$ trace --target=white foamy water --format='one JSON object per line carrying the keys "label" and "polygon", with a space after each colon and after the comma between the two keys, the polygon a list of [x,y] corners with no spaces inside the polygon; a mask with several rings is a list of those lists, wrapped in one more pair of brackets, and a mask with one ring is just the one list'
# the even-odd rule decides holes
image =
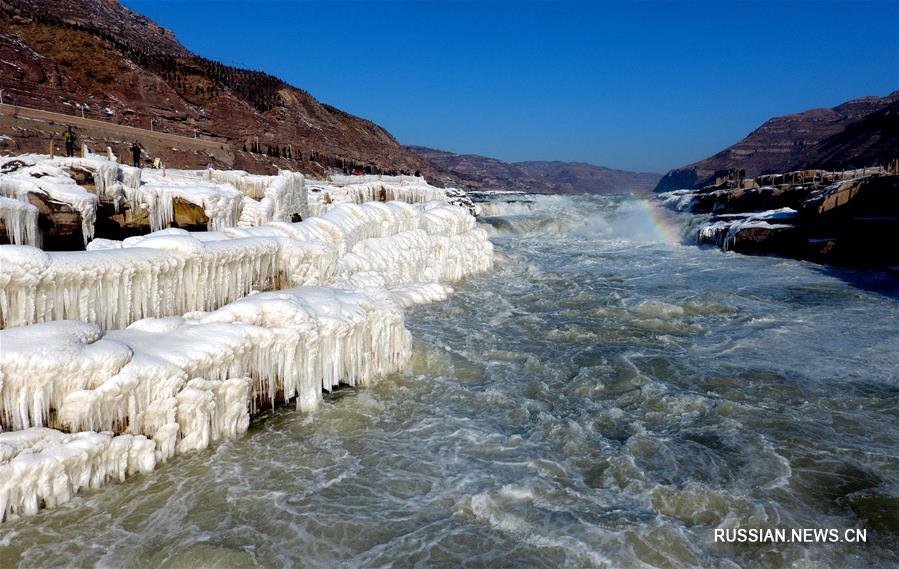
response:
{"label": "white foamy water", "polygon": [[[536,566],[541,567],[867,567],[899,564],[899,285],[884,275],[836,270],[791,260],[744,256],[671,243],[646,205],[624,198],[527,197],[528,205],[492,203],[485,218],[498,252],[496,271],[463,281],[449,301],[410,309],[406,320],[414,341],[412,364],[369,389],[337,391],[313,415],[286,408],[255,421],[246,437],[176,458],[154,472],[76,498],[60,507],[0,526],[0,567],[278,567]],[[715,527],[868,528],[868,544],[715,544]]]}

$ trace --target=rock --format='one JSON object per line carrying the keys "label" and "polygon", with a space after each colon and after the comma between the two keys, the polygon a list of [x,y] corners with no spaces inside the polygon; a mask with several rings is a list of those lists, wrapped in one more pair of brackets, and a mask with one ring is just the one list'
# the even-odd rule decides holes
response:
{"label": "rock", "polygon": [[835,184],[818,193],[802,205],[802,225],[809,238],[809,258],[830,263],[863,266],[882,266],[899,262],[899,249],[895,245],[899,231],[899,176],[868,176]]}
{"label": "rock", "polygon": [[808,197],[813,188],[809,186],[768,186],[759,188],[737,189],[725,189],[709,191],[702,191],[696,194],[690,206],[691,211],[695,213],[716,213],[720,214],[753,212],[778,209],[787,207],[797,209]]}
{"label": "rock", "polygon": [[729,214],[715,217],[708,223],[700,227],[697,233],[697,243],[717,246],[728,251],[733,251],[746,254],[771,254],[787,256],[801,256],[804,250],[805,240],[800,228],[793,223],[798,220],[798,214],[795,210],[784,208],[782,209],[744,215]]}
{"label": "rock", "polygon": [[[717,214],[695,231],[697,243],[713,245],[743,253],[793,256],[823,263],[858,266],[889,266],[899,263],[899,247],[895,246],[899,228],[899,175],[885,173],[882,169],[875,169],[876,174],[856,177],[827,185],[811,183],[744,189],[727,189],[685,190],[666,193],[659,196],[665,205],[675,210]],[[832,179],[832,173],[818,173],[820,179]],[[761,212],[757,210],[772,207],[777,209]]]}
{"label": "rock", "polygon": [[771,224],[764,222],[759,222],[738,226],[728,238],[728,248],[736,252],[746,254],[769,254],[794,257],[800,256],[804,251],[805,241],[798,227],[784,224]]}
{"label": "rock", "polygon": [[772,118],[756,129],[741,141],[705,159],[668,172],[657,185],[655,192],[702,187],[713,183],[718,178],[736,169],[743,170],[749,178],[763,174],[823,167],[834,170],[888,162],[896,157],[895,136],[886,125],[895,123],[896,112],[899,107],[899,90],[885,97],[864,97],[848,101],[831,109],[814,109],[799,113]]}
{"label": "rock", "polygon": [[822,238],[808,239],[806,249],[806,258],[813,261],[821,263],[834,263],[839,257],[839,239],[834,236],[829,238]]}
{"label": "rock", "polygon": [[80,250],[84,248],[84,243],[80,213],[68,205],[51,199],[44,194],[28,193],[29,203],[38,208],[39,215],[38,220],[38,229],[41,234],[42,248],[49,251],[60,250]]}
{"label": "rock", "polygon": [[[149,210],[144,208],[132,209],[126,205],[116,212],[113,204],[101,200],[99,205],[95,233],[95,237],[118,240],[133,236],[144,235],[151,232]],[[174,220],[171,226],[192,231],[207,231],[208,217],[202,207],[176,197],[173,201]]]}
{"label": "rock", "polygon": [[206,231],[209,219],[202,207],[184,200],[176,197],[173,201],[174,211],[174,221],[171,227],[176,227],[190,231]]}
{"label": "rock", "polygon": [[445,193],[451,204],[467,209],[472,216],[477,216],[479,212],[479,209],[467,193],[463,190],[455,188],[448,188]]}

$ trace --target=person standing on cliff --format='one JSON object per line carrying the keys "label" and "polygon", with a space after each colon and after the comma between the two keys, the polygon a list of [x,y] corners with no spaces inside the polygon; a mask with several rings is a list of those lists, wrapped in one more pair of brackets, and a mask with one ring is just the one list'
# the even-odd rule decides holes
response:
{"label": "person standing on cliff", "polygon": [[132,162],[134,167],[140,167],[140,163],[142,150],[140,146],[136,140],[132,145],[130,149],[132,154]]}
{"label": "person standing on cliff", "polygon": [[63,134],[63,138],[65,143],[66,153],[67,157],[74,157],[75,147],[77,137],[73,130],[71,126],[67,126]]}

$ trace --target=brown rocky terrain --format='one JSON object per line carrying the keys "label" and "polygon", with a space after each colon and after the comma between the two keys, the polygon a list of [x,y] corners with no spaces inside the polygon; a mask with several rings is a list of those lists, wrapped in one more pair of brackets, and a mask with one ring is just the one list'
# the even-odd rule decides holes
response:
{"label": "brown rocky terrain", "polygon": [[[429,163],[403,146],[380,126],[317,101],[308,93],[263,72],[233,68],[192,54],[167,30],[112,0],[0,0],[0,84],[4,103],[100,120],[220,143],[224,153],[214,156],[190,152],[174,152],[178,144],[158,145],[152,149],[174,167],[201,167],[210,162],[226,167],[270,173],[278,166],[318,174],[326,168],[352,167],[374,171],[420,171],[436,181],[442,177]],[[35,123],[32,129],[0,119],[0,135],[10,151],[47,151],[50,136],[59,140],[64,125],[56,123]],[[130,143],[97,132],[82,140],[101,146]]]}
{"label": "brown rocky terrain", "polygon": [[470,189],[522,191],[532,193],[558,193],[562,194],[589,193],[650,192],[660,179],[658,174],[623,171],[578,162],[534,161],[511,163],[492,158],[470,154],[458,154],[412,145],[410,148],[431,163],[438,169],[450,173],[448,181]]}
{"label": "brown rocky terrain", "polygon": [[712,184],[718,175],[741,168],[749,178],[775,172],[786,172],[811,168],[846,169],[887,163],[899,155],[898,126],[899,90],[885,97],[864,97],[847,102],[830,109],[816,109],[771,119],[739,142],[704,160],[668,172],[659,182],[656,188],[659,192],[685,188],[697,188]]}
{"label": "brown rocky terrain", "polygon": [[0,110],[0,153],[47,152],[52,142],[56,152],[62,151],[62,132],[67,124],[74,126],[81,142],[100,152],[109,146],[119,157],[128,158],[128,148],[135,139],[145,149],[144,159],[161,157],[169,167],[203,168],[209,165],[271,174],[281,167],[320,176],[334,170],[361,170],[369,172],[421,172],[433,183],[446,182],[470,188],[517,190],[544,193],[591,193],[651,190],[659,176],[608,169],[581,163],[545,162],[508,163],[474,155],[460,155],[402,146],[382,127],[315,100],[310,94],[263,72],[234,68],[193,54],[180,44],[172,32],[112,0],[0,0],[0,87],[5,105]]}
{"label": "brown rocky terrain", "polygon": [[895,236],[899,226],[899,162],[894,161],[889,168],[868,168],[846,172],[806,171],[777,176],[774,185],[746,187],[709,187],[698,190],[681,190],[660,196],[666,204],[679,210],[704,215],[696,220],[694,235],[698,243],[714,245],[726,250],[749,254],[772,254],[800,258],[822,263],[863,267],[899,267],[899,250],[895,246]]}

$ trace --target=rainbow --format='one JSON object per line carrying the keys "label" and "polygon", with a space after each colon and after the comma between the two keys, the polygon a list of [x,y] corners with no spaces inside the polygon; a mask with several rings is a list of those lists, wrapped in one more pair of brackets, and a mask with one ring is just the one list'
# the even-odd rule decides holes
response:
{"label": "rainbow", "polygon": [[651,230],[651,234],[656,238],[654,240],[663,242],[671,246],[678,246],[682,244],[682,238],[681,227],[673,218],[672,213],[659,206],[650,199],[642,198],[637,198],[634,201],[641,215],[645,217]]}

